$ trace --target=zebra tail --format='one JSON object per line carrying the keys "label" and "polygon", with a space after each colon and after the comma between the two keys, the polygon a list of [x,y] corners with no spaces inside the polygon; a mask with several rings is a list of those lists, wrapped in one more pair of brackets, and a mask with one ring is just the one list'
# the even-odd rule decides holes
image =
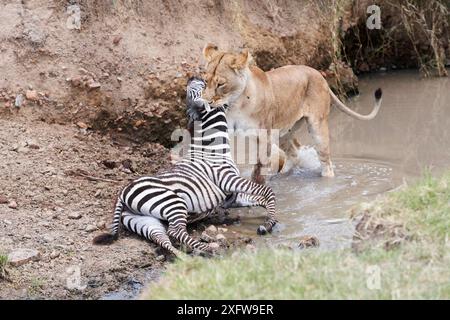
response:
{"label": "zebra tail", "polygon": [[114,212],[113,222],[111,226],[111,232],[107,233],[104,233],[97,236],[93,239],[93,244],[96,245],[107,245],[112,243],[119,238],[118,237],[119,226],[123,210],[124,205],[120,197],[119,197],[116,204]]}

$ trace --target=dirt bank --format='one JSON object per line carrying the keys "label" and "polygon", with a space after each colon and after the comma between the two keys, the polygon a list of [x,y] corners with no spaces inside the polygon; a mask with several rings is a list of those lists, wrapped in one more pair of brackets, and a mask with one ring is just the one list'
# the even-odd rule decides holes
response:
{"label": "dirt bank", "polygon": [[[98,232],[109,222],[111,204],[119,187],[136,176],[153,173],[167,166],[171,131],[185,124],[184,105],[184,86],[188,76],[202,71],[201,49],[206,42],[213,42],[225,49],[250,48],[257,64],[265,70],[287,64],[306,64],[321,70],[333,87],[348,91],[357,87],[357,80],[351,67],[357,72],[373,71],[385,66],[408,67],[421,65],[415,53],[432,57],[436,50],[440,57],[448,56],[448,25],[435,25],[436,37],[429,38],[427,31],[413,41],[416,46],[406,46],[411,39],[403,32],[395,33],[397,42],[380,42],[390,36],[389,30],[397,30],[395,7],[385,11],[392,17],[386,20],[385,31],[369,33],[364,29],[368,1],[263,1],[257,3],[249,0],[167,1],[25,0],[9,0],[0,2],[0,226],[0,254],[6,254],[20,248],[36,250],[40,260],[9,269],[10,281],[1,283],[0,298],[97,298],[124,285],[147,282],[149,274],[156,277],[163,264],[153,246],[130,235],[108,248],[90,246],[93,233]],[[80,266],[82,290],[66,288],[72,282]],[[237,245],[245,245],[249,240],[236,235]],[[414,26],[419,34],[420,24]]]}
{"label": "dirt bank", "polygon": [[[0,124],[1,131],[0,156],[2,160],[0,167],[0,196],[3,200],[0,206],[0,253],[7,254],[21,248],[36,250],[40,253],[40,261],[28,263],[22,266],[9,268],[10,282],[2,281],[0,293],[1,298],[96,298],[128,281],[142,282],[148,269],[160,268],[160,262],[156,261],[155,247],[133,237],[126,237],[117,244],[107,248],[91,246],[92,236],[110,223],[112,202],[121,185],[135,176],[154,172],[168,165],[167,150],[159,144],[125,145],[72,126],[50,125],[46,123],[8,120],[1,119]],[[77,266],[81,269],[80,285],[87,286],[84,290],[69,290],[66,285],[74,275]],[[117,181],[117,183],[104,181],[93,181],[77,174],[78,170],[81,174]]]}

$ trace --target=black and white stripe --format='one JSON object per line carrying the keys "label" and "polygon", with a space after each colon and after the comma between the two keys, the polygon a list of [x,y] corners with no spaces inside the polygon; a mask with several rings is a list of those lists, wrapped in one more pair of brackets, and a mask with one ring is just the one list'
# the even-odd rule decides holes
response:
{"label": "black and white stripe", "polygon": [[[228,198],[235,194],[242,199],[251,200],[253,205],[263,206],[267,209],[268,215],[265,223],[258,228],[258,234],[264,234],[270,231],[275,224],[275,197],[271,188],[240,177],[239,172],[231,156],[225,110],[227,106],[221,106],[210,108],[208,103],[201,98],[201,92],[204,88],[204,81],[195,77],[188,82],[187,99],[188,114],[191,120],[198,119],[199,121],[193,123],[193,135],[187,156],[176,164],[173,168],[154,177],[143,177],[134,181],[124,188],[120,194],[116,205],[111,232],[108,236],[111,240],[117,238],[121,218],[124,226],[131,231],[155,242],[176,255],[180,253],[171,244],[169,236],[192,248],[202,251],[209,251],[209,245],[192,238],[187,232],[186,227],[187,223],[203,219],[209,215]],[[94,243],[102,243],[102,235],[94,239]],[[163,222],[168,222],[167,230]]]}

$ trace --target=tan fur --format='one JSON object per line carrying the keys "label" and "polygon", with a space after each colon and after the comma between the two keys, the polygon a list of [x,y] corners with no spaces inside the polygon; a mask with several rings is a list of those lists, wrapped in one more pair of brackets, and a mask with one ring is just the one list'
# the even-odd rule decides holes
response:
{"label": "tan fur", "polygon": [[[334,176],[330,157],[328,123],[331,100],[338,105],[339,109],[356,118],[363,120],[368,120],[374,118],[381,104],[381,100],[377,101],[374,109],[371,114],[367,116],[359,115],[347,107],[335,97],[321,73],[314,69],[306,66],[292,65],[282,67],[266,72],[253,65],[251,56],[246,49],[240,53],[223,52],[218,50],[217,46],[208,43],[203,52],[207,62],[206,69],[207,88],[204,93],[204,98],[215,103],[227,103],[231,105],[227,115],[230,128],[241,129],[280,129],[284,134],[280,142],[280,165],[285,165],[287,159],[294,165],[297,161],[297,151],[300,147],[299,132],[301,120],[305,119],[316,143],[316,147],[322,166],[322,176]],[[260,171],[260,167],[256,166],[254,174]],[[266,141],[270,146],[272,141]]]}

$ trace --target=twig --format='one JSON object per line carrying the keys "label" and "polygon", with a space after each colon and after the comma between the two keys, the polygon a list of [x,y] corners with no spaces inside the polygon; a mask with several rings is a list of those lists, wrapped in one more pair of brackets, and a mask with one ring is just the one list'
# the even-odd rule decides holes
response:
{"label": "twig", "polygon": [[81,169],[76,169],[78,170],[69,170],[65,173],[68,175],[80,176],[85,178],[91,181],[99,181],[113,183],[117,183],[121,182],[120,180],[116,180],[98,177],[92,176],[88,174],[88,173]]}

